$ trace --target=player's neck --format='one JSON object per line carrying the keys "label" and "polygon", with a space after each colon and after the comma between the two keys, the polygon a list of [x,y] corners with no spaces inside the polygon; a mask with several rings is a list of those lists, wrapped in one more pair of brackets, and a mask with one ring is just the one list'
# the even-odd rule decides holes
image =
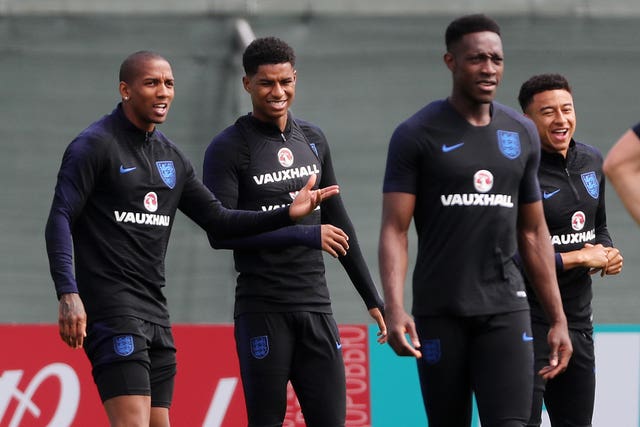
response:
{"label": "player's neck", "polygon": [[462,97],[454,95],[453,95],[448,98],[449,102],[458,113],[473,126],[486,126],[491,122],[492,110],[492,103],[482,103]]}

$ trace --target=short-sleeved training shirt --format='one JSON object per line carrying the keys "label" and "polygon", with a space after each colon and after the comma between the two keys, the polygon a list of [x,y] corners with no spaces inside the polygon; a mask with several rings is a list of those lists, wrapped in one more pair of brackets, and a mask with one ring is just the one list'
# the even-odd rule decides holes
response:
{"label": "short-sleeved training shirt", "polygon": [[534,123],[517,112],[498,103],[492,103],[491,122],[486,126],[473,126],[456,111],[446,99],[429,104],[397,127],[390,140],[383,191],[410,193],[416,196],[414,220],[418,236],[418,252],[413,278],[413,315],[481,315],[528,309],[523,278],[512,259],[517,249],[516,225],[519,205],[540,200],[537,174],[540,152],[540,143]]}

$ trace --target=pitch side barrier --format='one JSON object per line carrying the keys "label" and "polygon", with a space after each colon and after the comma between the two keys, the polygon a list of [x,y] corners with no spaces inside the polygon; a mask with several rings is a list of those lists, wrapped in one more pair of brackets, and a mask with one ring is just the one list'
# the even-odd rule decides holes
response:
{"label": "pitch side barrier", "polygon": [[[57,325],[0,325],[0,334],[5,344],[4,351],[0,352],[0,425],[13,427],[40,426],[68,427],[73,426],[108,426],[107,420],[92,379],[90,366],[83,351],[70,349],[60,340]],[[172,423],[178,426],[233,427],[246,424],[246,416],[233,335],[233,325],[201,325],[179,324],[174,326],[178,363],[174,402],[171,411]],[[346,425],[350,427],[421,427],[427,425],[418,385],[415,360],[396,356],[389,346],[376,343],[376,325],[339,325],[346,371],[348,404]],[[594,426],[640,427],[640,325],[603,325],[597,327],[595,335],[597,376],[596,404]],[[303,427],[304,423],[296,397],[290,387],[285,427]],[[479,427],[476,413],[473,426]]]}

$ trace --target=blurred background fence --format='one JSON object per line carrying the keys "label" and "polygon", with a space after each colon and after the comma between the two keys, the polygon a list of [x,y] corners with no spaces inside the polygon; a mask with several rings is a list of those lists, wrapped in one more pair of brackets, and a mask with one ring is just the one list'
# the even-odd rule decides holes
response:
{"label": "blurred background fence", "polygon": [[[298,83],[294,114],[320,126],[328,136],[343,195],[374,279],[378,282],[377,247],[380,220],[381,188],[387,143],[395,126],[427,102],[449,95],[450,76],[442,61],[444,28],[455,15],[474,12],[492,13],[502,27],[506,69],[497,100],[516,108],[519,85],[534,73],[563,72],[572,83],[578,118],[576,139],[597,146],[604,154],[621,134],[640,119],[638,76],[640,68],[639,28],[640,4],[634,1],[419,1],[285,1],[191,1],[0,0],[0,138],[2,142],[0,224],[0,322],[56,322],[57,304],[48,270],[43,233],[63,149],[84,127],[112,109],[118,101],[117,74],[120,63],[131,52],[143,49],[157,50],[171,61],[176,81],[176,97],[168,121],[160,128],[185,151],[200,172],[203,152],[213,136],[251,108],[241,86],[235,24],[237,18],[247,19],[256,36],[276,35],[290,43],[297,52]],[[232,322],[235,275],[230,251],[212,251],[203,232],[181,215],[176,219],[167,259],[167,293],[174,322]],[[625,269],[619,277],[595,278],[595,323],[638,323],[639,231],[623,209],[611,187],[607,188],[609,229],[625,258]],[[336,317],[339,323],[368,323],[364,307],[338,262],[325,258]]]}

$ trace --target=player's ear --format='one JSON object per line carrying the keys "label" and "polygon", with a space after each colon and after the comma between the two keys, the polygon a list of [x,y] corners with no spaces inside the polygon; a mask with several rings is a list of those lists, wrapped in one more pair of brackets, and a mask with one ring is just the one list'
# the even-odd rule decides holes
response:
{"label": "player's ear", "polygon": [[446,52],[443,57],[443,60],[448,69],[452,72],[454,71],[455,67],[455,59],[454,55],[450,52]]}
{"label": "player's ear", "polygon": [[122,81],[119,84],[119,92],[123,100],[128,99],[130,95],[129,92],[128,84],[126,82]]}
{"label": "player's ear", "polygon": [[242,83],[245,90],[245,91],[250,92],[249,88],[250,82],[250,78],[246,75],[242,77]]}

